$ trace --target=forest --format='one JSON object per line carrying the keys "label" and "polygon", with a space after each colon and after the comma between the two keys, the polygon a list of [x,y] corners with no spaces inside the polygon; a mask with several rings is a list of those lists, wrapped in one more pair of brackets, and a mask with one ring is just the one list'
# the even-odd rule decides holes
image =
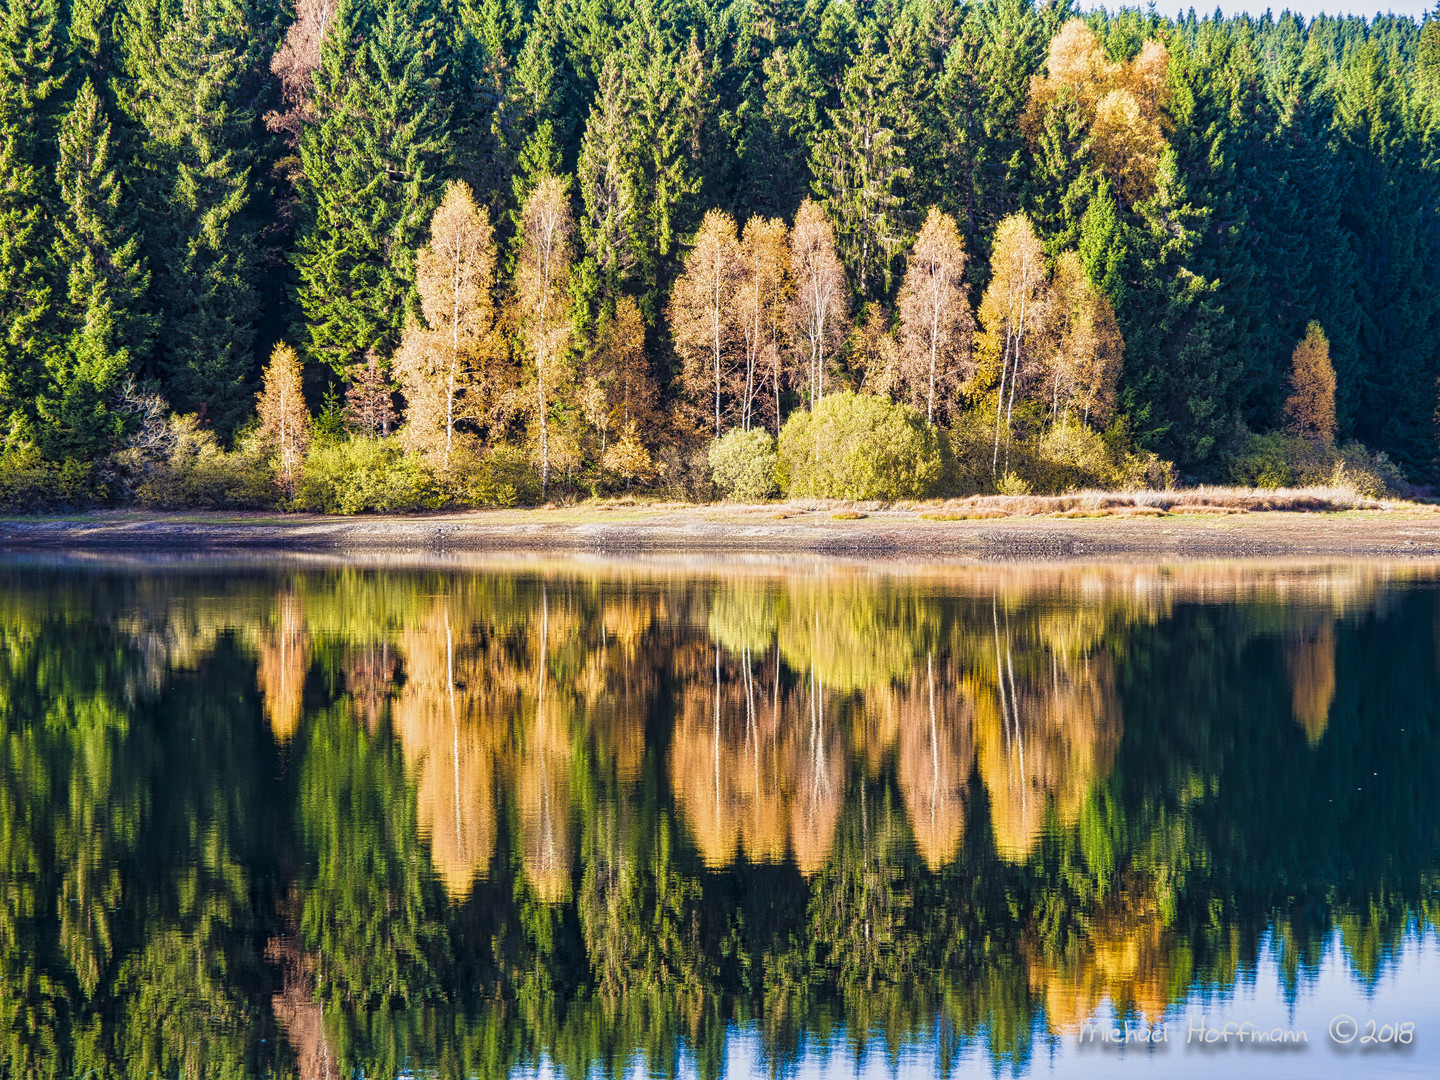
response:
{"label": "forest", "polygon": [[1162,17],[1152,11],[1082,12],[1065,0],[296,0],[8,0],[0,38],[0,505],[18,509],[132,501],[159,506],[272,506],[346,512],[503,504],[624,491],[690,499],[813,496],[887,499],[1224,482],[1248,485],[1347,484],[1371,494],[1422,489],[1436,479],[1440,311],[1440,18]]}

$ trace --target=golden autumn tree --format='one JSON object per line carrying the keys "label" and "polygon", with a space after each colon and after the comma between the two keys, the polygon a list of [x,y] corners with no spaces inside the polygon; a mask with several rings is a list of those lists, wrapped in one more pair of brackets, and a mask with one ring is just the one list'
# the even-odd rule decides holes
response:
{"label": "golden autumn tree", "polygon": [[282,342],[276,345],[263,375],[262,389],[257,398],[257,407],[260,423],[259,434],[275,454],[277,466],[277,483],[286,491],[294,490],[311,436],[312,421],[303,397],[300,360],[291,347]]}
{"label": "golden autumn tree", "polygon": [[981,358],[997,379],[996,423],[992,472],[998,472],[1001,424],[1003,420],[1008,439],[1017,389],[1033,382],[1040,370],[1038,359],[1049,308],[1049,287],[1043,249],[1028,218],[1021,212],[1003,219],[995,231],[991,261],[991,277],[979,309],[980,330],[976,341]]}
{"label": "golden autumn tree", "polygon": [[827,357],[831,357],[847,333],[849,313],[843,268],[835,250],[834,231],[819,205],[807,198],[799,208],[790,235],[791,276],[793,289],[790,305],[790,332],[808,382],[810,408],[814,408],[824,393],[824,379]]}
{"label": "golden autumn tree", "polygon": [[1114,412],[1117,385],[1123,354],[1123,340],[1109,299],[1091,284],[1077,254],[1068,250],[1056,257],[1051,284],[1052,297],[1047,366],[1046,389],[1051,422],[1064,422],[1073,409],[1086,423],[1105,424]]}
{"label": "golden autumn tree", "polygon": [[789,290],[787,230],[782,221],[756,215],[747,220],[742,233],[738,254],[738,279],[733,298],[735,319],[743,347],[743,361],[736,380],[741,428],[749,431],[763,407],[760,403],[768,389],[773,395],[773,415],[776,434],[779,430],[781,341]]}
{"label": "golden autumn tree", "polygon": [[1336,375],[1330,358],[1328,341],[1319,322],[1311,321],[1307,327],[1305,335],[1293,351],[1289,384],[1291,392],[1284,405],[1284,419],[1288,432],[1314,443],[1327,446],[1334,443],[1337,427],[1335,403]]}
{"label": "golden autumn tree", "polygon": [[676,349],[683,361],[682,381],[691,398],[701,400],[713,393],[714,434],[717,439],[721,436],[722,395],[736,346],[733,300],[739,277],[739,247],[734,219],[720,209],[707,211],[684,265],[684,270],[672,289],[667,315]]}
{"label": "golden autumn tree", "polygon": [[936,423],[937,402],[944,409],[968,373],[973,333],[973,319],[963,277],[966,260],[965,245],[953,218],[932,207],[909,253],[906,274],[897,298],[903,379],[912,401],[918,408],[923,401],[929,423]]}
{"label": "golden autumn tree", "polygon": [[516,274],[516,301],[532,384],[532,405],[538,429],[542,494],[548,484],[550,460],[549,432],[549,411],[553,404],[553,391],[561,381],[564,355],[570,332],[569,285],[572,261],[573,218],[563,182],[550,175],[539,181],[526,201],[522,212],[521,251]]}
{"label": "golden autumn tree", "polygon": [[847,359],[852,372],[860,378],[859,390],[864,393],[896,397],[903,393],[905,385],[900,347],[893,329],[889,312],[879,302],[868,305],[864,320],[856,329],[852,336]]}
{"label": "golden autumn tree", "polygon": [[478,207],[467,184],[451,180],[431,221],[430,241],[417,255],[417,284],[425,326],[412,322],[404,330],[394,365],[407,406],[402,438],[409,448],[433,458],[443,469],[449,469],[455,444],[457,424],[483,416],[486,363],[499,352],[491,294],[496,256],[488,215]]}
{"label": "golden autumn tree", "polygon": [[1164,132],[1165,113],[1170,97],[1167,75],[1170,56],[1162,43],[1148,40],[1135,58],[1126,64],[1110,62],[1094,32],[1078,18],[1068,21],[1051,41],[1045,76],[1033,76],[1021,129],[1033,146],[1039,142],[1048,112],[1064,95],[1075,103],[1086,126],[1097,162],[1118,188],[1122,198],[1132,205],[1153,193],[1160,162],[1167,145]]}
{"label": "golden autumn tree", "polygon": [[367,438],[386,437],[395,421],[392,397],[392,385],[372,349],[366,357],[366,364],[353,369],[350,374],[350,385],[347,390],[343,415],[347,423]]}

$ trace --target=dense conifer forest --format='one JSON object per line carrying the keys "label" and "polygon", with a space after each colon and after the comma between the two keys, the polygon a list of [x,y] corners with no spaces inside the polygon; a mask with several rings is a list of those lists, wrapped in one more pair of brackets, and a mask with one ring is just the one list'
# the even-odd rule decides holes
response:
{"label": "dense conifer forest", "polygon": [[1165,17],[1137,10],[1083,13],[1065,0],[296,0],[8,0],[0,33],[0,502],[19,505],[136,498],[158,504],[289,504],[346,510],[481,504],[605,489],[902,496],[1212,480],[1273,484],[1351,477],[1388,487],[1435,479],[1440,316],[1440,18]]}

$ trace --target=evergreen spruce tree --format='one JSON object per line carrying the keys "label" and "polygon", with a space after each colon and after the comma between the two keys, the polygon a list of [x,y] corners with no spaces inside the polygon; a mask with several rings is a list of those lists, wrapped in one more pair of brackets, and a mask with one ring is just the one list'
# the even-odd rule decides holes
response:
{"label": "evergreen spruce tree", "polygon": [[815,190],[836,226],[837,246],[847,267],[852,291],[862,300],[891,293],[895,261],[910,239],[911,229],[907,220],[904,186],[912,173],[906,162],[906,145],[911,136],[910,117],[903,104],[902,77],[872,43],[868,41],[846,74],[839,109],[830,112],[830,125],[822,134],[810,160]]}
{"label": "evergreen spruce tree", "polygon": [[578,273],[605,305],[612,305],[636,264],[632,244],[639,211],[636,198],[635,156],[632,139],[628,82],[618,58],[612,54],[601,69],[599,92],[591,111],[582,143],[577,173],[584,212],[579,227],[586,255]]}
{"label": "evergreen spruce tree", "polygon": [[52,107],[61,82],[60,55],[61,44],[56,0],[9,0],[0,29],[0,411],[6,441],[35,439],[35,400],[44,387],[47,366],[54,358],[59,336],[54,317],[50,239],[45,212],[53,197],[53,156],[46,136]]}
{"label": "evergreen spruce tree", "polygon": [[342,374],[372,349],[386,356],[393,350],[407,313],[414,309],[415,255],[434,203],[444,160],[443,130],[445,118],[437,96],[439,83],[432,15],[423,5],[402,0],[379,0],[373,9],[363,0],[339,0],[333,30],[325,36],[320,69],[315,74],[317,122],[305,130],[301,138],[300,233],[293,258],[298,278],[297,297],[303,318],[298,328],[308,356]]}
{"label": "evergreen spruce tree", "polygon": [[60,129],[57,177],[60,200],[56,215],[58,263],[69,270],[63,306],[67,338],[62,360],[51,365],[47,387],[39,399],[40,414],[52,431],[50,438],[66,456],[83,457],[98,455],[121,433],[121,419],[107,410],[106,396],[146,358],[156,320],[145,310],[149,280],[136,231],[134,212],[119,183],[110,123],[92,82],[86,79]]}
{"label": "evergreen spruce tree", "polygon": [[246,83],[257,62],[256,18],[242,0],[185,0],[168,16],[143,0],[131,0],[123,51],[127,79],[120,102],[131,123],[135,155],[133,187],[140,205],[145,252],[153,278],[149,304],[161,317],[154,358],[167,398],[179,412],[201,412],[222,436],[231,433],[250,413],[258,296],[258,226],[253,217],[256,115],[243,103]]}

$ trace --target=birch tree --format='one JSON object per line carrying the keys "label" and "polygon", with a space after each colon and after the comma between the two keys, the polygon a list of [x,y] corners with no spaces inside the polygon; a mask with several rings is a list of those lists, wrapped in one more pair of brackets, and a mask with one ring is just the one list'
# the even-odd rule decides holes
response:
{"label": "birch tree", "polygon": [[778,219],[768,219],[756,215],[746,222],[740,242],[738,280],[734,296],[735,317],[743,348],[743,362],[737,383],[742,429],[749,430],[760,410],[759,403],[768,388],[773,390],[773,409],[777,438],[780,415],[779,384],[780,343],[789,291],[787,233],[784,223]]}
{"label": "birch tree", "polygon": [[553,404],[552,390],[558,384],[570,329],[569,291],[574,223],[562,180],[548,175],[538,182],[523,206],[521,252],[516,275],[516,300],[532,387],[532,401],[539,430],[539,446],[542,495],[549,482],[549,411]]}
{"label": "birch tree", "polygon": [[1048,372],[1045,384],[1051,423],[1064,423],[1072,410],[1079,412],[1084,423],[1105,424],[1114,412],[1117,382],[1123,355],[1123,342],[1112,307],[1106,297],[1090,283],[1078,255],[1067,250],[1057,257],[1051,283],[1050,353],[1047,360]]}
{"label": "birch tree", "polygon": [[1044,252],[1026,215],[1017,212],[1002,220],[995,233],[991,262],[991,279],[980,305],[981,332],[977,342],[983,356],[998,366],[997,401],[992,475],[998,475],[1001,421],[1005,425],[1008,468],[1009,437],[1017,388],[1033,378],[1039,366],[1036,359],[1041,331],[1045,328],[1049,296]]}
{"label": "birch tree", "polygon": [[430,240],[417,257],[417,283],[425,325],[413,321],[405,327],[395,367],[407,405],[406,423],[402,436],[408,447],[434,457],[443,469],[450,469],[458,423],[483,416],[487,362],[497,354],[495,315],[490,291],[494,280],[495,250],[489,218],[476,204],[467,184],[451,181],[432,219]]}
{"label": "birch tree", "polygon": [[713,393],[714,437],[721,437],[722,397],[736,345],[734,301],[739,275],[739,248],[734,220],[722,210],[707,211],[692,249],[685,260],[685,269],[672,291],[668,312],[672,336],[684,363],[682,379],[688,391],[696,398]]}
{"label": "birch tree", "polygon": [[935,424],[937,404],[944,410],[969,372],[973,331],[973,319],[963,277],[966,258],[965,245],[953,218],[932,207],[909,254],[907,271],[896,302],[899,310],[902,369],[913,405],[925,407],[928,422]]}
{"label": "birch tree", "polygon": [[832,356],[845,336],[849,315],[843,269],[835,251],[834,232],[820,207],[808,198],[800,206],[790,234],[790,253],[793,290],[790,306],[790,326],[792,339],[806,368],[810,409],[814,409],[824,392],[824,376],[827,357]]}

